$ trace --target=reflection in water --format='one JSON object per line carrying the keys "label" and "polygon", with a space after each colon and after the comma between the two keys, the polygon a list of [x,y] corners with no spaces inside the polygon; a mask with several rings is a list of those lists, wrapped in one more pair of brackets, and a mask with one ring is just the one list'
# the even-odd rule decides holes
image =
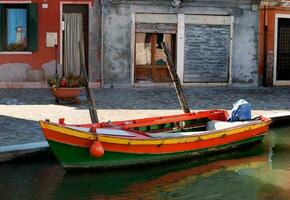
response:
{"label": "reflection in water", "polygon": [[264,199],[290,199],[290,162],[288,154],[290,147],[290,126],[278,129],[274,129],[265,139],[264,143],[258,145],[236,150],[232,152],[217,155],[204,158],[198,158],[188,161],[127,170],[119,170],[107,172],[65,172],[56,161],[39,160],[34,162],[15,162],[0,165],[0,199]]}

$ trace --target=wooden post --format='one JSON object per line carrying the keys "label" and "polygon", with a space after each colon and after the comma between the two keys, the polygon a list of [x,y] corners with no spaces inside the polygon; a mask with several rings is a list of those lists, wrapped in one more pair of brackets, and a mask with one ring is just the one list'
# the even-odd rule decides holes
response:
{"label": "wooden post", "polygon": [[81,48],[81,44],[79,41],[80,54],[81,70],[83,74],[86,81],[86,93],[87,99],[90,104],[89,111],[92,124],[93,123],[97,123],[99,122],[97,114],[96,104],[95,97],[93,90],[89,88],[89,84],[88,77],[85,65],[84,53],[82,47]]}
{"label": "wooden post", "polygon": [[189,108],[184,94],[181,85],[180,80],[176,72],[176,69],[170,52],[166,44],[163,41],[162,46],[163,50],[164,48],[164,53],[165,53],[167,60],[167,66],[172,80],[174,84],[176,93],[181,107],[183,109],[184,113],[190,113],[190,109]]}

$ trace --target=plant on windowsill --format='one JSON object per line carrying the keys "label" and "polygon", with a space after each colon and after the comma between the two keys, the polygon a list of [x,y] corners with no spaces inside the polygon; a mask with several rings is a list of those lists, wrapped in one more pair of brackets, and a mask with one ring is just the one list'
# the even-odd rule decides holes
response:
{"label": "plant on windowsill", "polygon": [[26,50],[26,46],[24,44],[20,43],[12,43],[8,45],[7,50],[10,51],[22,51]]}
{"label": "plant on windowsill", "polygon": [[86,86],[86,81],[84,77],[80,75],[76,75],[70,74],[68,76],[60,77],[56,75],[52,78],[48,79],[47,82],[48,86],[49,86],[53,96],[55,97],[55,101],[58,103],[62,102],[75,103],[79,103],[79,99],[78,98],[80,94],[82,88]]}

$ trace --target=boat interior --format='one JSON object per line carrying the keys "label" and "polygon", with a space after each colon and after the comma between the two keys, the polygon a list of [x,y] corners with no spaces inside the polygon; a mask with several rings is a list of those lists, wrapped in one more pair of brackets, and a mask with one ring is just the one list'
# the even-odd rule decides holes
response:
{"label": "boat interior", "polygon": [[160,117],[148,118],[136,120],[121,121],[115,122],[110,122],[94,124],[72,125],[64,125],[68,128],[92,133],[96,133],[102,135],[107,135],[119,137],[148,138],[160,138],[183,137],[197,135],[208,134],[213,131],[218,130],[230,128],[237,126],[244,125],[253,121],[226,122],[228,116],[226,111],[215,110],[217,111],[206,111],[202,112]]}

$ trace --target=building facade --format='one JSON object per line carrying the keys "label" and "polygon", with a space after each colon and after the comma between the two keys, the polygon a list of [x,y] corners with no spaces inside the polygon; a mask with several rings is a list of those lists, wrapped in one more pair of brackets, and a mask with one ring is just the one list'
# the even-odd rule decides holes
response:
{"label": "building facade", "polygon": [[25,0],[21,1],[17,0],[0,0],[0,87],[46,87],[45,80],[57,72],[61,75],[65,73],[75,72],[79,70],[80,48],[84,50],[87,69],[90,73],[90,80],[94,85],[101,81],[96,74],[97,65],[98,60],[96,59],[99,47],[97,45],[100,43],[96,41],[99,33],[97,28],[91,29],[92,26],[97,27],[96,25],[90,23],[89,17],[94,18],[93,23],[99,23],[98,17],[94,17],[98,11],[94,6],[92,1],[76,0],[55,0],[51,1],[41,0]]}
{"label": "building facade", "polygon": [[286,1],[278,0],[274,1],[262,1],[260,8],[260,16],[259,25],[260,29],[259,34],[259,70],[262,75],[263,73],[263,81],[264,85],[269,86],[281,86],[290,85],[290,19],[290,3]]}
{"label": "building facade", "polygon": [[224,0],[206,1],[199,0],[195,1],[155,1],[151,0],[143,1],[111,0],[102,2],[101,6],[103,23],[102,28],[102,83],[103,87],[117,87],[139,85],[151,85],[169,82],[169,75],[166,68],[165,57],[160,42],[165,42],[170,49],[176,65],[176,70],[183,85],[244,85],[257,86],[259,82],[258,65],[258,23],[259,17],[258,2],[250,0],[237,1],[228,1]]}
{"label": "building facade", "polygon": [[177,73],[183,85],[236,85],[257,86],[259,82],[258,59],[258,34],[259,14],[258,3],[254,0],[212,0],[208,1],[198,0],[194,1],[188,0],[164,0],[160,1],[150,0],[98,0],[94,2],[81,0],[26,0],[22,1],[14,0],[0,0],[0,55],[0,87],[38,87],[45,86],[45,80],[56,72],[63,74],[70,72],[79,73],[80,54],[81,48],[85,53],[85,61],[90,80],[91,87],[128,87],[142,85],[153,85],[168,84],[170,79],[166,64],[166,59],[161,45],[164,41],[169,48],[175,64]]}

